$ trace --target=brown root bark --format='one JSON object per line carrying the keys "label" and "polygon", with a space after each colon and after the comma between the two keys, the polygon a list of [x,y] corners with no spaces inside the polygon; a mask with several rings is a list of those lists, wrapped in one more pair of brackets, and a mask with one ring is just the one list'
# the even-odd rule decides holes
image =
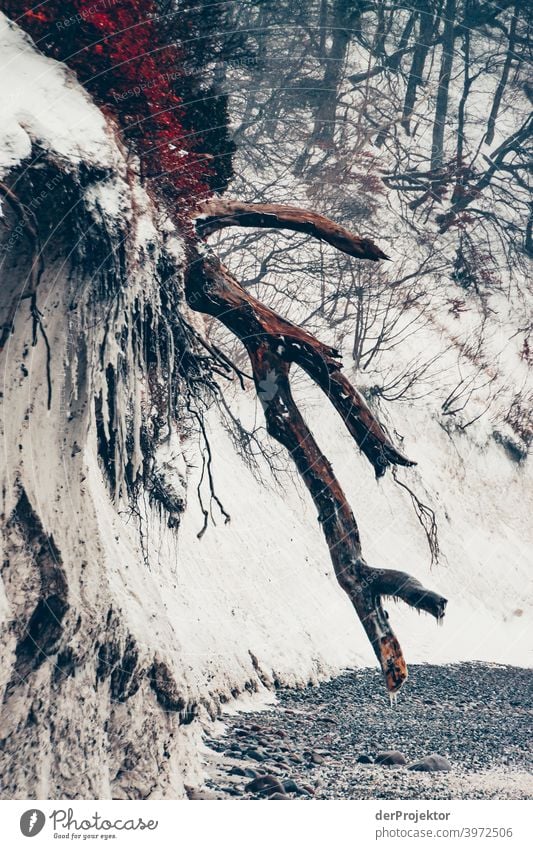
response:
{"label": "brown root bark", "polygon": [[361,395],[342,373],[337,351],[321,342],[304,329],[283,318],[250,295],[214,256],[201,257],[196,253],[196,259],[192,262],[189,274],[196,277],[194,285],[189,286],[189,305],[195,309],[216,316],[246,344],[250,336],[269,339],[282,361],[297,364],[308,374],[327,396],[343,420],[346,427],[364,454],[372,464],[378,477],[384,474],[387,467],[392,464],[407,466],[416,465],[395,447]]}
{"label": "brown root bark", "polygon": [[382,428],[357,392],[339,372],[338,354],[302,329],[282,318],[248,294],[217,259],[191,246],[186,281],[186,293],[189,306],[217,318],[242,341],[250,357],[255,385],[264,409],[268,433],[287,448],[317,507],[319,520],[327,542],[338,582],[353,604],[381,665],[390,693],[397,692],[407,677],[407,668],[400,647],[381,602],[381,595],[397,597],[441,620],[447,600],[424,589],[418,581],[405,573],[371,568],[363,559],[356,521],[330,465],[303,419],[292,397],[289,380],[290,367],[293,362],[304,368],[327,395],[343,418],[352,436],[380,474],[391,463],[411,464],[393,446]]}
{"label": "brown root bark", "polygon": [[254,204],[216,198],[208,201],[199,208],[196,223],[197,231],[205,236],[229,226],[268,228],[273,227],[305,233],[330,244],[339,250],[355,258],[375,261],[389,258],[369,239],[358,237],[345,228],[318,213],[291,206],[276,204]]}

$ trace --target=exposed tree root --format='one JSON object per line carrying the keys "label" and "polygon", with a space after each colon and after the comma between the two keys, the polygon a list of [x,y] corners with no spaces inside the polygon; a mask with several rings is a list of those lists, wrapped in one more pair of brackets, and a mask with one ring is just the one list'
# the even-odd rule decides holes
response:
{"label": "exposed tree root", "polygon": [[[224,519],[224,523],[228,524],[232,519],[225,509],[220,499],[216,494],[212,470],[212,453],[202,414],[195,412],[195,416],[199,424],[203,439],[204,451],[202,454],[202,473],[198,484],[197,491],[199,502],[203,515],[203,524],[196,536],[200,539],[207,529],[210,512],[212,520],[214,521],[211,511],[211,503],[214,502],[218,507]],[[207,471],[210,499],[208,511],[204,505],[201,492],[204,476]]]}
{"label": "exposed tree root", "polygon": [[302,367],[323,390],[341,415],[355,440],[380,475],[392,463],[413,464],[396,450],[359,394],[340,373],[337,352],[320,342],[307,332],[277,315],[246,292],[216,258],[190,245],[186,281],[186,295],[190,307],[217,318],[242,341],[250,357],[255,385],[264,408],[268,432],[289,451],[318,509],[318,518],[327,541],[338,582],[347,594],[356,610],[383,670],[388,690],[395,693],[407,678],[407,666],[380,599],[382,595],[394,596],[440,620],[444,614],[446,599],[424,589],[418,581],[405,573],[371,568],[363,559],[357,523],[329,462],[322,453],[293,400],[289,382],[289,370],[293,362]]}
{"label": "exposed tree root", "polygon": [[208,235],[220,229],[230,226],[289,229],[293,231],[302,232],[327,242],[339,250],[359,259],[368,259],[374,261],[389,258],[371,240],[355,236],[350,231],[318,213],[291,206],[276,204],[258,204],[244,203],[215,197],[199,207],[196,223],[197,229],[202,235]]}
{"label": "exposed tree root", "polygon": [[424,504],[412,489],[403,481],[399,480],[395,467],[392,472],[395,483],[409,493],[415,513],[420,524],[424,531],[430,552],[431,556],[431,566],[439,563],[440,549],[437,523],[435,513],[428,505]]}
{"label": "exposed tree root", "polygon": [[374,467],[377,476],[381,476],[390,464],[415,465],[394,446],[361,395],[342,374],[338,351],[321,342],[305,330],[280,316],[244,290],[217,258],[196,253],[191,258],[189,271],[188,302],[192,308],[217,317],[243,341],[252,336],[269,338],[281,359],[299,365],[325,393],[341,417],[350,433]]}

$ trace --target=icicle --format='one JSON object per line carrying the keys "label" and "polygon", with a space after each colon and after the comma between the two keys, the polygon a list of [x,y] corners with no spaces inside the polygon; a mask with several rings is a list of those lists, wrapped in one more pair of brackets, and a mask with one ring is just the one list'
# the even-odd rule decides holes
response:
{"label": "icicle", "polygon": [[397,693],[395,692],[389,692],[389,704],[391,708],[396,708],[397,704]]}
{"label": "icicle", "polygon": [[133,448],[131,456],[132,474],[134,480],[142,468],[143,457],[142,453],[141,442],[142,414],[142,393],[139,379],[135,379],[135,384],[133,392],[132,431],[133,429]]}
{"label": "icicle", "polygon": [[110,435],[108,423],[108,382],[104,371],[103,369],[99,380],[102,399],[102,422],[104,435],[107,442],[110,442]]}

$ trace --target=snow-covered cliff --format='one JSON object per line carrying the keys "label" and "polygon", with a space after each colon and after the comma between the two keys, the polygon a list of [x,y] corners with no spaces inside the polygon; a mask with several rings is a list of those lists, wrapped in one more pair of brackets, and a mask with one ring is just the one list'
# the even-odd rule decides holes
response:
{"label": "snow-covered cliff", "polygon": [[[242,692],[281,685],[302,685],[351,665],[373,662],[361,627],[335,579],[313,509],[300,485],[287,474],[277,486],[264,465],[262,485],[238,455],[215,407],[207,415],[215,487],[232,522],[214,521],[199,540],[203,519],[196,488],[205,487],[200,439],[189,421],[169,427],[148,402],[155,386],[166,392],[170,356],[184,357],[169,333],[167,353],[148,351],[147,334],[163,318],[161,289],[171,281],[182,316],[194,324],[180,297],[183,256],[179,233],[157,214],[116,131],[65,68],[41,56],[16,26],[0,15],[0,65],[5,83],[1,91],[0,178],[12,194],[2,194],[1,323],[15,322],[3,348],[1,405],[3,522],[0,673],[5,693],[1,722],[3,798],[177,797],[197,768],[195,756],[201,722],[215,715],[221,704]],[[419,463],[413,479],[437,502],[443,560],[426,582],[450,599],[444,627],[393,606],[392,611],[408,661],[475,659],[526,663],[525,634],[530,625],[526,527],[533,503],[523,493],[527,465],[513,461],[503,447],[477,428],[450,437],[423,407],[394,420]],[[387,479],[378,484],[332,414],[313,402],[312,390],[303,383],[307,414],[353,505],[370,562],[404,569],[424,581],[429,570],[425,539],[406,494]],[[144,489],[132,503],[124,494],[147,455],[150,468]],[[247,394],[233,399],[246,420],[259,416],[255,400]],[[34,308],[27,293],[36,282]]]}

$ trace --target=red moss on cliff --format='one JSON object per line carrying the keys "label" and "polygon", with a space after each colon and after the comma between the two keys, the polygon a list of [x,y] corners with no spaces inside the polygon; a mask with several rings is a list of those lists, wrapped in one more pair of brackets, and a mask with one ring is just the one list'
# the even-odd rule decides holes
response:
{"label": "red moss on cliff", "polygon": [[184,107],[178,94],[179,80],[186,78],[186,55],[177,40],[167,44],[168,30],[154,0],[121,0],[120,4],[110,0],[49,0],[37,6],[29,0],[3,0],[0,7],[32,36],[41,51],[64,62],[77,73],[79,79],[99,104],[108,107],[117,119],[128,142],[139,156],[143,178],[149,181],[152,191],[180,217],[187,217],[196,204],[210,194],[209,183],[210,170],[209,159],[198,150],[202,140],[183,126]]}

